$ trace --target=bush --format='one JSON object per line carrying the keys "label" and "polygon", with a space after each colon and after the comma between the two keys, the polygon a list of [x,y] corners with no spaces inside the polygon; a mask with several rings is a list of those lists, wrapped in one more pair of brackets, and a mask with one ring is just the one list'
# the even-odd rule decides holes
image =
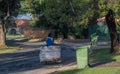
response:
{"label": "bush", "polygon": [[45,40],[48,36],[48,35],[50,32],[50,30],[43,29],[37,28],[26,28],[24,31],[24,36],[30,38],[39,38],[41,40]]}

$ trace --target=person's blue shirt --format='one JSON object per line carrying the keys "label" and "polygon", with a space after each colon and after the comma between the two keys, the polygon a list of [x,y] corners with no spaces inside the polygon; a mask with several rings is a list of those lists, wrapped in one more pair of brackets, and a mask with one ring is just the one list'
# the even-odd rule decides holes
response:
{"label": "person's blue shirt", "polygon": [[54,44],[54,39],[52,37],[48,37],[46,40],[46,45],[49,46]]}

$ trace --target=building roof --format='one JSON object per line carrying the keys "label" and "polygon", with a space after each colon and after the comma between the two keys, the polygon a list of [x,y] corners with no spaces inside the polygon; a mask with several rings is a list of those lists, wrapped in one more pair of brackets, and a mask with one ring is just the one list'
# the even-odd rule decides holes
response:
{"label": "building roof", "polygon": [[29,25],[29,21],[31,20],[25,20],[27,19],[23,20],[25,19],[19,19],[15,20],[16,25],[19,26],[24,26]]}
{"label": "building roof", "polygon": [[15,18],[16,20],[20,19],[27,20],[32,20],[33,16],[29,13],[25,13],[27,14],[20,14]]}
{"label": "building roof", "polygon": [[[100,22],[105,22],[105,17],[101,17],[103,18],[98,18],[97,21]],[[120,18],[115,18],[115,19],[118,23],[120,20]]]}

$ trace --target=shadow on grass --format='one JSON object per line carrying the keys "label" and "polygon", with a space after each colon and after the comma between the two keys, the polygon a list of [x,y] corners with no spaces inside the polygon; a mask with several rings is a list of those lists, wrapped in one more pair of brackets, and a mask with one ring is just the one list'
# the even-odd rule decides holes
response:
{"label": "shadow on grass", "polygon": [[119,61],[120,59],[120,55],[111,54],[110,51],[110,49],[108,48],[106,49],[93,50],[93,52],[90,56],[89,59],[90,57],[90,63],[92,67],[98,66],[104,64],[115,61]]}
{"label": "shadow on grass", "polygon": [[25,42],[29,40],[29,39],[18,40],[10,39],[11,40],[6,40],[6,45],[11,46],[16,46],[21,45],[18,43],[22,42]]}

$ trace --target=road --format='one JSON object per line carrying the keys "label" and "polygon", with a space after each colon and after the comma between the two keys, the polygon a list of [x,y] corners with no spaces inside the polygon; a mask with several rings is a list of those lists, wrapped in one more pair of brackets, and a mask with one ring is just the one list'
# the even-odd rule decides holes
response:
{"label": "road", "polygon": [[75,50],[72,50],[74,49],[68,47],[66,48],[65,46],[61,45],[62,46],[61,55],[62,62],[60,63],[55,64],[53,63],[46,65],[42,63],[40,63],[39,58],[40,48],[39,50],[40,46],[45,45],[45,43],[43,42],[29,42],[26,40],[9,40],[6,42],[10,45],[12,45],[19,46],[20,48],[19,50],[13,53],[1,54],[0,57],[0,74],[35,74],[33,73],[38,74],[48,74],[61,70],[72,69],[76,68],[76,59],[75,54],[76,56]]}

